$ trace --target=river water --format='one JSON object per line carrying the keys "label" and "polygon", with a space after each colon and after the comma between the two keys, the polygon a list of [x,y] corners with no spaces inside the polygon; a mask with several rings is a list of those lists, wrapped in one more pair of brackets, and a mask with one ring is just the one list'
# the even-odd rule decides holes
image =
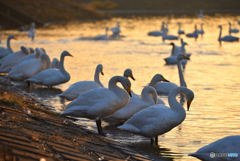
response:
{"label": "river water", "polygon": [[[153,37],[147,36],[147,31],[159,30],[161,25],[162,21],[169,22],[169,34],[177,35],[178,26],[178,22],[182,23],[182,29],[187,33],[193,32],[195,23],[200,30],[200,24],[204,23],[204,35],[196,40],[182,35],[183,40],[189,44],[186,48],[187,53],[192,53],[191,59],[187,64],[184,72],[184,76],[188,87],[194,92],[195,98],[193,102],[184,122],[167,133],[158,137],[160,147],[154,147],[150,145],[148,138],[121,131],[103,122],[103,130],[108,133],[107,137],[127,145],[142,154],[156,160],[167,160],[186,161],[199,160],[187,155],[210,143],[226,136],[235,135],[239,134],[240,126],[240,103],[239,99],[240,93],[240,59],[239,42],[231,43],[227,43],[223,42],[221,47],[217,41],[219,33],[218,24],[223,26],[223,35],[228,35],[228,21],[232,22],[232,28],[240,28],[237,22],[240,17],[209,17],[205,16],[203,20],[196,18],[176,18],[156,17],[123,19],[119,18],[94,22],[75,23],[71,23],[65,26],[53,26],[49,28],[37,29],[37,34],[36,38],[33,42],[27,37],[27,33],[20,32],[12,30],[3,31],[2,42],[1,46],[6,46],[6,41],[4,38],[9,34],[13,34],[17,36],[18,40],[12,40],[11,44],[14,51],[17,51],[22,45],[33,48],[40,47],[44,48],[50,56],[51,60],[55,57],[59,59],[62,51],[67,49],[74,57],[65,57],[65,69],[70,73],[71,77],[69,82],[54,87],[53,89],[37,86],[30,90],[25,83],[13,82],[24,90],[31,93],[54,107],[53,111],[62,112],[68,101],[62,102],[57,95],[64,91],[72,84],[78,81],[89,80],[93,80],[95,69],[98,63],[103,64],[104,76],[99,76],[102,83],[106,88],[109,80],[112,76],[123,74],[124,70],[128,68],[132,69],[136,81],[131,81],[132,85],[132,89],[135,93],[140,94],[142,89],[151,79],[157,73],[161,74],[167,79],[179,85],[179,77],[176,65],[166,65],[163,59],[169,56],[171,52],[170,41],[162,42],[161,37]],[[117,20],[121,22],[122,35],[127,36],[119,40],[97,41],[91,40],[92,37],[105,33],[105,27],[112,27],[116,26]],[[94,121],[86,119],[79,119],[78,123],[84,126],[90,130],[97,131],[96,126]],[[167,96],[160,96],[167,106]],[[180,40],[174,40],[175,44],[180,46]],[[240,37],[239,33],[234,35]],[[186,110],[186,103],[184,107]]]}

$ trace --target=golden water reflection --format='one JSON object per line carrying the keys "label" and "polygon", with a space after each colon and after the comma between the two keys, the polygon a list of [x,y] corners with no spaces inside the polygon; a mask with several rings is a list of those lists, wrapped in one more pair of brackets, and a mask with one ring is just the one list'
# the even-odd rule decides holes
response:
{"label": "golden water reflection", "polygon": [[[44,47],[52,59],[55,57],[59,58],[62,51],[67,49],[75,58],[66,58],[65,63],[66,70],[71,74],[71,81],[55,87],[61,91],[66,90],[70,85],[78,81],[87,80],[92,80],[96,66],[100,63],[104,66],[104,75],[99,78],[106,88],[109,80],[112,76],[118,75],[122,75],[125,69],[131,68],[136,81],[132,81],[132,89],[135,93],[140,94],[143,86],[147,85],[155,74],[159,73],[172,82],[179,84],[179,79],[176,66],[166,66],[163,59],[169,56],[171,51],[171,46],[168,45],[171,41],[162,42],[161,38],[147,36],[147,32],[160,29],[161,21],[169,21],[169,33],[175,35],[178,29],[177,22],[181,22],[183,30],[187,33],[193,32],[195,23],[200,27],[200,23],[204,22],[204,28],[205,34],[196,41],[193,39],[180,36],[189,44],[186,48],[187,52],[192,54],[191,59],[187,64],[184,74],[188,87],[195,92],[195,98],[185,120],[182,124],[171,131],[159,137],[160,148],[154,148],[149,145],[149,139],[117,130],[116,127],[109,127],[106,123],[104,130],[108,132],[108,137],[127,145],[154,159],[179,160],[183,160],[188,161],[197,159],[187,156],[187,153],[191,153],[212,142],[226,136],[239,134],[240,126],[240,104],[239,100],[240,92],[240,59],[239,42],[233,43],[223,43],[221,47],[217,41],[219,33],[218,25],[223,25],[223,35],[228,35],[228,22],[231,21],[234,28],[239,28],[236,21],[239,17],[207,17],[202,20],[186,18],[172,19],[161,17],[153,17],[149,18],[123,19],[103,20],[105,21],[78,23],[72,23],[67,26],[56,26],[49,29],[38,29],[36,40],[32,42],[22,33],[20,34],[15,31],[4,31],[7,33],[17,33],[19,38],[17,41],[11,41],[14,51],[18,50],[21,45],[34,48],[39,47]],[[121,21],[121,26],[122,34],[127,36],[121,40],[103,41],[82,40],[78,38],[94,37],[100,34],[104,34],[106,26],[111,27],[116,26],[117,21]],[[39,92],[36,91],[36,94],[52,104],[57,112],[61,112],[63,108],[57,93],[51,93],[46,96],[43,91]],[[95,122],[80,118],[79,123],[92,130],[96,130]],[[160,96],[168,106],[167,97]],[[173,41],[179,46],[181,41]],[[240,33],[235,35],[240,37]]]}

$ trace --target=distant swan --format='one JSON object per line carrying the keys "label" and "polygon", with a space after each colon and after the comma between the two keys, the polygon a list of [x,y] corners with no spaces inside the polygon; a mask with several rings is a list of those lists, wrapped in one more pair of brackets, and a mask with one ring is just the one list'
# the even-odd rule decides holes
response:
{"label": "distant swan", "polygon": [[11,39],[15,39],[16,41],[16,39],[13,35],[9,35],[7,39],[7,49],[3,47],[0,47],[0,59],[1,59],[9,54],[13,53],[13,51],[10,45],[10,41]]}
{"label": "distant swan", "polygon": [[98,64],[96,68],[94,77],[94,81],[80,81],[73,84],[66,90],[62,93],[57,96],[59,96],[66,99],[71,101],[72,100],[76,99],[77,97],[83,93],[92,89],[103,87],[103,86],[99,79],[99,74],[102,73],[100,74],[104,75],[103,71],[103,67],[102,64]]}
{"label": "distant swan", "polygon": [[223,41],[230,42],[239,41],[239,38],[234,36],[229,35],[227,36],[221,37],[222,31],[222,27],[223,26],[219,25],[220,31],[218,40],[221,46],[221,42]]}
{"label": "distant swan", "polygon": [[116,27],[112,27],[111,29],[112,33],[111,37],[114,38],[120,37],[120,35],[119,35],[121,31],[120,28],[120,23],[118,20],[117,25]]}
{"label": "distant swan", "polygon": [[[129,103],[125,106],[117,111],[113,114],[109,116],[103,118],[104,121],[111,123],[115,123],[119,124],[123,123],[131,117],[137,112],[139,111],[155,104],[165,104],[162,100],[157,97],[157,94],[155,89],[153,88],[157,82],[162,81],[170,82],[164,78],[161,74],[156,74],[152,79],[149,85],[150,86],[145,86],[142,91],[140,96],[136,95],[133,95],[133,97],[131,97]],[[158,101],[159,99],[159,103]]]}
{"label": "distant swan", "polygon": [[195,38],[195,42],[197,40],[198,36],[197,25],[195,23],[195,29],[193,33],[190,33],[186,34],[186,37],[193,38]]}
{"label": "distant swan", "polygon": [[33,83],[41,85],[44,85],[50,87],[55,86],[53,85],[58,85],[69,81],[70,80],[70,76],[68,72],[64,69],[64,57],[67,56],[73,56],[66,51],[63,51],[61,55],[61,57],[59,65],[59,70],[55,68],[48,69],[44,70],[33,76],[26,80],[28,81],[26,82]]}
{"label": "distant swan", "polygon": [[[101,120],[102,118],[112,114],[123,107],[126,106],[129,101],[129,94],[131,97],[131,83],[127,78],[119,76],[115,76],[110,79],[109,83],[108,88],[99,88],[93,89],[84,93],[81,95],[76,99],[70,103],[68,104],[66,109],[61,115],[65,116],[84,117],[82,118],[95,119],[98,130],[98,133],[104,135],[101,125]],[[119,81],[122,85],[124,89],[121,88],[116,85]]]}
{"label": "distant swan", "polygon": [[231,35],[231,33],[238,33],[240,31],[237,29],[232,29],[231,27],[231,23],[229,21],[229,35]]}
{"label": "distant swan", "polygon": [[[173,89],[179,86],[174,83],[168,82],[158,82],[155,86],[155,88],[159,95],[160,94],[167,94]],[[187,87],[187,85],[184,79],[183,73],[180,61],[183,59],[189,59],[186,55],[180,54],[177,57],[177,63],[178,71],[180,82],[180,86]]]}
{"label": "distant swan", "polygon": [[104,35],[101,35],[94,37],[94,40],[107,40],[108,39],[107,30],[108,32],[108,27],[106,27],[106,30]]}
{"label": "distant swan", "polygon": [[203,27],[203,23],[201,23],[201,30],[197,30],[198,34],[199,34],[203,35],[204,33]]}
{"label": "distant swan", "polygon": [[[228,136],[218,140],[212,143],[201,148],[196,152],[194,153],[190,153],[189,156],[192,156],[197,158],[201,160],[208,161],[224,161],[222,160],[231,161],[239,161],[240,159],[240,135],[236,135],[234,136]],[[221,154],[230,154],[234,155],[230,157],[229,156],[223,157],[225,156],[219,157],[218,156],[217,158],[216,153]]]}
{"label": "distant swan", "polygon": [[166,32],[166,30],[163,34],[162,39],[163,43],[165,40],[178,40],[179,38],[179,36],[171,35],[167,35]]}
{"label": "distant swan", "polygon": [[59,69],[59,60],[56,58],[54,58],[51,63],[51,68],[55,68]]}
{"label": "distant swan", "polygon": [[184,34],[185,34],[184,30],[181,30],[181,24],[182,23],[178,22],[179,27],[178,32],[179,35]]}
{"label": "distant swan", "polygon": [[4,60],[1,65],[0,68],[0,73],[8,73],[12,68],[13,67],[24,57],[30,53],[30,50],[27,48],[23,46],[21,46],[21,50],[19,51],[8,55],[2,59],[0,60]]}
{"label": "distant swan", "polygon": [[6,76],[6,78],[10,78],[10,79],[18,81],[22,81],[38,73],[43,70],[51,68],[50,67],[50,59],[48,55],[44,53],[40,55],[40,60],[36,59],[29,59],[23,62],[16,67],[13,68]]}
{"label": "distant swan", "polygon": [[179,87],[174,89],[170,92],[168,96],[168,100],[170,108],[164,105],[157,104],[149,107],[138,112],[128,120],[124,123],[124,125],[118,127],[118,129],[120,129],[128,131],[134,134],[141,135],[147,137],[151,139],[151,143],[154,143],[154,137],[155,139],[155,145],[159,144],[158,143],[158,136],[170,131],[171,130],[175,127],[179,125],[184,121],[186,116],[186,112],[185,110],[180,103],[175,99],[178,94],[182,94],[186,97],[187,101],[187,109],[189,110],[190,105],[192,101],[194,98],[194,94],[190,89],[183,87]]}

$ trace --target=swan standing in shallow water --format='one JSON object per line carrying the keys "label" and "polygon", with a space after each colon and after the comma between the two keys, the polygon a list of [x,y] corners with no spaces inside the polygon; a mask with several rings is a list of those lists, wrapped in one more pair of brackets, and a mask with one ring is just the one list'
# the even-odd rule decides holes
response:
{"label": "swan standing in shallow water", "polygon": [[[156,91],[153,87],[158,81],[166,81],[168,82],[162,75],[158,74],[156,74],[151,81],[149,85],[150,86],[145,86],[142,91],[140,96],[136,95],[133,95],[133,97],[131,97],[128,104],[111,115],[103,118],[103,120],[110,123],[110,124],[114,123],[121,124],[123,123],[139,111],[144,109],[148,107],[158,103],[160,104],[164,104],[164,102],[162,100],[158,99]],[[157,101],[160,100],[160,102]]]}
{"label": "swan standing in shallow water", "polygon": [[35,83],[36,84],[48,86],[52,87],[52,86],[61,84],[69,81],[70,80],[70,76],[68,72],[64,69],[64,57],[67,56],[71,56],[71,57],[73,56],[66,51],[63,51],[61,55],[60,64],[59,62],[60,67],[59,70],[55,68],[48,69],[44,70],[33,76],[28,79],[27,78],[27,82],[31,83]]}
{"label": "swan standing in shallow water", "polygon": [[27,48],[23,46],[21,46],[21,50],[19,51],[8,55],[2,59],[0,60],[4,60],[1,65],[0,68],[0,73],[8,73],[12,68],[13,67],[24,57],[29,54],[30,54],[30,50]]}
{"label": "swan standing in shallow water", "polygon": [[[201,148],[196,152],[194,153],[190,153],[189,156],[192,156],[197,158],[201,160],[208,161],[226,161],[239,161],[240,159],[240,135],[235,135],[237,136],[229,136],[216,141],[208,145]],[[216,153],[221,154],[233,154],[233,156],[222,157],[218,157],[217,158]]]}
{"label": "swan standing in shallow water", "polygon": [[[158,82],[155,86],[155,88],[159,95],[160,94],[167,94],[172,90],[177,87],[179,86],[174,83],[168,82]],[[187,87],[187,85],[184,79],[183,73],[181,65],[181,60],[184,59],[189,59],[186,55],[180,54],[177,57],[177,63],[178,71],[180,82],[180,86]]]}
{"label": "swan standing in shallow water", "polygon": [[15,39],[16,41],[16,39],[13,35],[9,35],[7,39],[7,48],[1,47],[0,48],[0,59],[1,59],[9,54],[13,53],[13,51],[10,45],[10,41],[11,39]]}
{"label": "swan standing in shallow water", "polygon": [[231,33],[238,33],[240,31],[237,29],[232,29],[231,27],[231,23],[229,21],[229,35],[231,35]]}
{"label": "swan standing in shallow water", "polygon": [[48,55],[44,53],[40,55],[40,60],[36,59],[30,59],[23,62],[16,67],[13,68],[6,76],[6,78],[9,78],[13,80],[22,81],[38,73],[43,70],[51,68],[50,67],[50,59]]}
{"label": "swan standing in shallow water", "polygon": [[[131,97],[131,83],[127,78],[120,76],[115,76],[110,79],[109,83],[108,88],[97,88],[86,92],[82,94],[76,99],[69,104],[68,103],[66,110],[60,115],[68,116],[81,117],[95,120],[98,129],[98,133],[104,135],[101,125],[101,120],[102,118],[112,114],[123,107],[126,106],[129,101],[129,94]],[[116,85],[119,81],[122,85],[124,89],[121,88]]]}
{"label": "swan standing in shallow water", "polygon": [[158,143],[158,135],[161,135],[171,130],[175,127],[179,125],[184,121],[186,116],[186,112],[185,110],[176,99],[177,94],[182,94],[186,97],[187,101],[187,109],[189,110],[190,105],[192,101],[194,98],[194,94],[190,89],[183,87],[179,87],[174,89],[170,92],[168,96],[168,100],[170,108],[164,105],[156,104],[158,105],[151,106],[138,112],[128,120],[126,121],[124,125],[117,127],[120,129],[128,131],[134,134],[140,135],[151,138],[151,143],[153,143],[155,137],[155,145],[159,144]]}
{"label": "swan standing in shallow water", "polygon": [[239,38],[234,36],[229,35],[227,36],[221,37],[222,31],[222,27],[223,26],[219,25],[220,31],[218,40],[221,46],[221,42],[223,41],[230,42],[239,41]]}
{"label": "swan standing in shallow water", "polygon": [[103,86],[99,79],[99,74],[102,73],[100,74],[104,75],[103,71],[103,67],[102,64],[98,64],[96,68],[94,77],[94,81],[83,81],[77,82],[73,84],[66,90],[62,93],[57,96],[59,96],[66,99],[71,101],[75,99],[80,95],[83,93],[92,89],[103,87]]}

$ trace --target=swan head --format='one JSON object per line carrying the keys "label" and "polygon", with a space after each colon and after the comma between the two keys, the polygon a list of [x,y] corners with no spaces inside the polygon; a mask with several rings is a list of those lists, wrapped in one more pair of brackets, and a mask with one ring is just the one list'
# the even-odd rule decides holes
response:
{"label": "swan head", "polygon": [[34,53],[34,49],[33,48],[29,48],[30,53]]}
{"label": "swan head", "polygon": [[41,52],[39,48],[35,48],[36,54],[38,58],[41,54]]}
{"label": "swan head", "polygon": [[175,46],[175,45],[172,41],[169,45]]}
{"label": "swan head", "polygon": [[124,71],[124,75],[123,76],[127,78],[129,77],[133,79],[135,82],[135,78],[133,77],[132,70],[131,69],[127,69]]}
{"label": "swan head", "polygon": [[188,59],[189,61],[190,58],[183,54],[179,54],[177,57],[177,59],[178,61],[184,59]]}
{"label": "swan head", "polygon": [[103,75],[104,75],[103,70],[103,65],[101,64],[99,64],[96,69],[96,71],[98,71]]}
{"label": "swan head", "polygon": [[20,48],[23,53],[27,55],[31,52],[30,51],[29,48],[27,48],[23,46],[20,47]]}
{"label": "swan head", "polygon": [[180,87],[178,88],[183,88],[183,93],[182,93],[185,97],[187,101],[187,109],[189,112],[190,106],[194,98],[194,94],[193,91],[185,87]]}
{"label": "swan head", "polygon": [[155,79],[157,81],[169,82],[171,82],[166,79],[160,74],[156,74],[152,79]]}
{"label": "swan head", "polygon": [[121,78],[120,81],[123,87],[128,93],[132,98],[131,89],[131,83],[129,79],[124,77],[119,77]]}
{"label": "swan head", "polygon": [[217,26],[221,29],[222,29],[222,26],[221,25]]}
{"label": "swan head", "polygon": [[9,34],[8,39],[13,39],[17,40],[17,38],[12,35],[10,35]]}
{"label": "swan head", "polygon": [[44,48],[40,48],[41,53],[46,53],[46,50]]}
{"label": "swan head", "polygon": [[67,51],[63,51],[61,55],[63,56],[67,56],[74,57]]}

